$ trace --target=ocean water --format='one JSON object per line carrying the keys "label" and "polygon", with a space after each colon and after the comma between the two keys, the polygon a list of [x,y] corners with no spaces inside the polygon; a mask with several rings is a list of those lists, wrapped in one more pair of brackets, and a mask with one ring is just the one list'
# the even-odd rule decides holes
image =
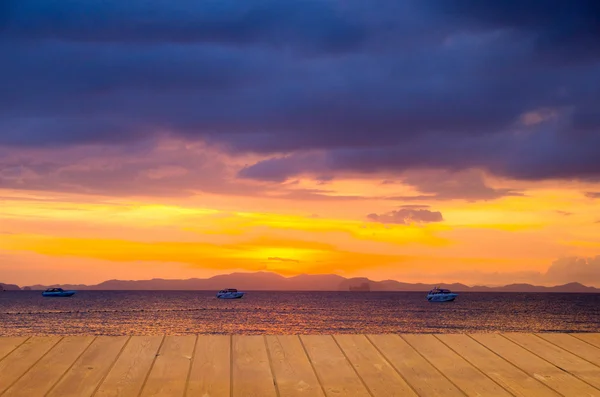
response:
{"label": "ocean water", "polygon": [[516,293],[461,293],[454,303],[431,303],[426,301],[425,293],[407,292],[249,292],[242,300],[218,300],[213,292],[199,291],[81,291],[71,298],[43,298],[40,291],[7,291],[0,293],[0,336],[93,334],[100,335],[136,335],[210,333],[215,334],[324,334],[347,333],[437,333],[470,332],[600,332],[600,294]]}

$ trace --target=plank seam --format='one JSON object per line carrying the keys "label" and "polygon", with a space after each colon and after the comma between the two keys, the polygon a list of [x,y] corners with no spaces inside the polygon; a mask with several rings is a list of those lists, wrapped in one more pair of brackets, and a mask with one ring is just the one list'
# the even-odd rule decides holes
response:
{"label": "plank seam", "polygon": [[15,380],[4,389],[0,394],[0,395],[4,394],[16,383],[24,376],[51,351],[64,339],[64,337],[60,337],[56,343],[54,344],[40,357]]}
{"label": "plank seam", "polygon": [[[576,353],[565,347],[559,345],[545,338],[541,335],[539,335],[535,333],[531,335],[533,335],[541,339],[546,342],[551,344],[572,354],[577,357],[589,363],[595,367],[599,369],[600,369],[600,366],[590,361]],[[567,334],[560,334],[563,335],[569,335]]]}
{"label": "plank seam", "polygon": [[16,346],[2,357],[0,357],[0,362],[2,361],[20,347],[32,338],[30,337],[26,337],[21,343]]}
{"label": "plank seam", "polygon": [[297,336],[304,351],[307,357],[313,371],[316,377],[324,396],[327,396],[327,394],[324,387],[321,379],[318,373],[317,372],[313,362],[304,343],[302,338],[298,334]]}
{"label": "plank seam", "polygon": [[405,382],[412,391],[418,396],[420,395],[410,382],[409,382],[395,366],[385,355],[379,348],[371,339],[368,335],[364,334],[367,339],[376,350],[382,357],[391,367]]}
{"label": "plank seam", "polygon": [[163,345],[166,338],[165,334],[163,337],[156,353],[156,354],[146,375],[143,382],[137,395],[138,397],[141,396],[144,389],[146,385],[148,379],[151,373],[157,359],[159,355],[160,356]]}
{"label": "plank seam", "polygon": [[124,350],[129,343],[132,337],[130,336],[129,336],[108,369],[94,389],[94,390],[91,395],[92,397],[96,395],[96,394],[107,377],[112,370]]}
{"label": "plank seam", "polygon": [[60,382],[77,362],[81,357],[90,347],[97,339],[96,335],[88,345],[77,357],[65,371],[49,389],[45,394],[44,396],[48,396],[51,392]]}
{"label": "plank seam", "polygon": [[355,373],[367,391],[371,397],[375,397],[374,396],[372,392],[362,377],[358,372],[355,367],[352,363],[334,335],[331,335],[331,337],[342,353],[345,359],[349,364],[352,369]]}
{"label": "plank seam", "polygon": [[[509,338],[502,334],[500,334],[502,337],[514,343],[529,352],[542,360],[559,369],[567,373],[583,382],[593,388],[600,391],[600,388],[593,385],[588,382],[577,375],[571,372],[567,371],[560,367],[545,359],[539,355],[532,351],[528,349],[524,346],[517,342]],[[568,353],[570,353],[567,351],[559,347],[559,349],[564,350]]]}
{"label": "plank seam", "polygon": [[567,334],[587,344],[596,348],[600,348],[600,345],[596,345],[590,342],[586,341],[586,340],[579,337],[575,334]]}
{"label": "plank seam", "polygon": [[190,364],[188,370],[187,376],[186,377],[184,393],[184,397],[186,397],[188,393],[189,383],[189,382],[191,375],[193,364],[194,364],[197,347],[198,342],[199,338],[199,335],[195,335],[195,340],[192,355],[190,359]]}
{"label": "plank seam", "polygon": [[434,334],[433,333],[433,337],[437,339],[439,341],[449,349],[464,360],[479,372],[488,378],[493,382],[497,384],[501,389],[503,389],[508,393],[516,397],[518,396],[503,386],[492,378],[486,373],[480,369],[473,363],[466,358],[443,341]]}
{"label": "plank seam", "polygon": [[275,388],[276,394],[277,397],[280,397],[280,393],[278,384],[275,373],[273,367],[272,358],[269,347],[267,342],[266,335],[263,335],[263,341],[265,345],[267,356],[269,363],[271,374]]}
{"label": "plank seam", "polygon": [[404,338],[403,338],[401,334],[396,334],[399,338],[406,342],[412,349],[428,363],[447,380],[459,390],[466,397],[468,397],[468,394],[461,388],[456,384],[438,368],[420,352],[419,353],[418,349],[411,345],[409,341]]}
{"label": "plank seam", "polygon": [[[565,396],[562,393],[550,385],[545,383],[533,376],[527,371],[519,366],[518,366],[507,359],[503,357],[490,348],[484,344],[478,341],[469,334],[464,334],[475,342],[479,344],[492,353],[509,364],[510,365],[527,374],[530,378],[554,391],[560,395]],[[501,334],[496,334],[499,335]]]}
{"label": "plank seam", "polygon": [[233,361],[233,335],[229,335],[230,351],[230,397],[233,397],[233,383],[234,381],[233,376],[234,370]]}

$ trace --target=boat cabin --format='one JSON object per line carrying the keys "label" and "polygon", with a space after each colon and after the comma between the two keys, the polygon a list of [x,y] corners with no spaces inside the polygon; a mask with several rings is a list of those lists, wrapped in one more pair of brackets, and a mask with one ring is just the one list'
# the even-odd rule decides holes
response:
{"label": "boat cabin", "polygon": [[433,288],[429,293],[430,295],[441,294],[450,294],[451,292],[451,291],[447,289]]}
{"label": "boat cabin", "polygon": [[237,289],[233,289],[229,288],[231,289],[224,289],[218,292],[221,293],[237,293],[238,291]]}
{"label": "boat cabin", "polygon": [[50,288],[45,291],[46,292],[63,292],[65,291],[61,288]]}

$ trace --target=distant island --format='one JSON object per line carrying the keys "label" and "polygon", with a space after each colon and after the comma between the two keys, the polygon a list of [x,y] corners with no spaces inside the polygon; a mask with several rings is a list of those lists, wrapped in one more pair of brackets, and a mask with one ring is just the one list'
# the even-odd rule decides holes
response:
{"label": "distant island", "polygon": [[[64,289],[87,290],[206,290],[215,291],[224,288],[235,288],[248,291],[350,291],[355,292],[378,291],[429,291],[434,284],[416,283],[405,283],[393,280],[375,281],[365,278],[347,278],[337,275],[301,275],[290,277],[285,277],[275,273],[265,272],[255,273],[235,273],[216,276],[204,279],[197,278],[185,279],[118,280],[110,280],[94,285],[40,285],[24,286],[22,290],[44,290],[51,287],[60,287]],[[575,282],[551,287],[526,284],[512,284],[498,287],[476,286],[469,286],[458,283],[449,284],[443,283],[435,284],[442,288],[447,288],[457,292],[558,292],[581,293],[600,293],[600,289]],[[20,290],[20,286],[0,283],[4,290]]]}
{"label": "distant island", "polygon": [[369,282],[364,282],[359,285],[356,286],[352,285],[349,286],[349,291],[366,292],[371,291],[370,285]]}

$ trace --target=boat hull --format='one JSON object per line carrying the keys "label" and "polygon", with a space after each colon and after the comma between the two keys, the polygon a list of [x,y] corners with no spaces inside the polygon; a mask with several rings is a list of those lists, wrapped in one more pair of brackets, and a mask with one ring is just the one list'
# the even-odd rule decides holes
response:
{"label": "boat hull", "polygon": [[431,294],[427,296],[427,300],[430,302],[450,302],[455,300],[458,295],[459,294],[451,293],[449,294]]}
{"label": "boat hull", "polygon": [[75,293],[75,291],[65,291],[63,292],[44,292],[43,291],[42,296],[47,297],[69,297],[74,295]]}
{"label": "boat hull", "polygon": [[229,293],[217,294],[217,298],[222,299],[240,299],[243,297],[245,293],[243,292],[236,292],[234,293]]}

